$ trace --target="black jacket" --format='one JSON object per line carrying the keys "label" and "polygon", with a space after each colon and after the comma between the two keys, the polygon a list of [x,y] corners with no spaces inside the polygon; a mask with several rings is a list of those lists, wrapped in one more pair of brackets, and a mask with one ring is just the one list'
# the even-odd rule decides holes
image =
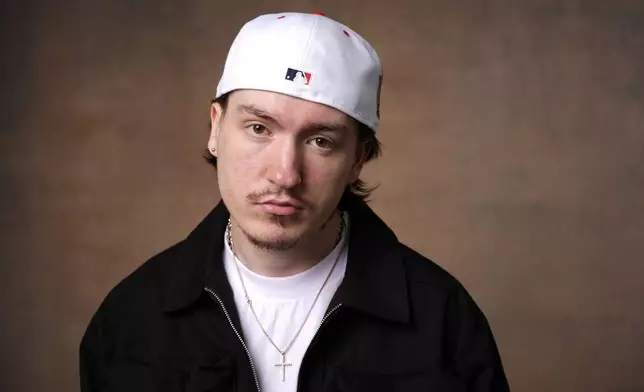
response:
{"label": "black jacket", "polygon": [[[353,200],[347,208],[350,218],[350,242],[346,275],[331,303],[322,324],[303,359],[298,380],[298,392],[344,391],[503,392],[509,390],[495,342],[485,317],[459,282],[435,264],[399,242],[392,232],[363,201]],[[80,377],[82,392],[214,391],[257,392],[258,386],[245,344],[231,289],[222,262],[224,230],[229,213],[221,202],[185,240],[150,259],[111,291],[90,322],[80,347]]]}

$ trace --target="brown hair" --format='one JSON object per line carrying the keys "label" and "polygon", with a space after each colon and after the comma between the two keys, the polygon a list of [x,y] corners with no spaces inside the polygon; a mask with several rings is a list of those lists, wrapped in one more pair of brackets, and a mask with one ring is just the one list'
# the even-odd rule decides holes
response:
{"label": "brown hair", "polygon": [[[355,120],[358,132],[358,140],[356,154],[364,152],[364,164],[377,158],[382,154],[381,145],[373,130],[359,121]],[[351,197],[356,197],[364,201],[368,201],[369,196],[378,186],[368,186],[363,179],[358,179],[347,186],[340,200],[340,208],[346,205]],[[212,103],[219,103],[224,112],[227,107],[229,92],[212,101]],[[205,160],[214,167],[217,168],[217,158],[211,154],[207,148],[204,154]]]}

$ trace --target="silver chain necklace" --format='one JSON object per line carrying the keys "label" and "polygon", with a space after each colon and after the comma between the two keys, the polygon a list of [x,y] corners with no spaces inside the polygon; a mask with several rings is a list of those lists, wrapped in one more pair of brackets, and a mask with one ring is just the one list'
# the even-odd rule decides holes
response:
{"label": "silver chain necklace", "polygon": [[[235,253],[231,233],[231,222],[229,218],[226,229],[226,239],[235,259],[234,263],[236,267],[240,282],[244,292],[245,300],[258,325],[263,333],[274,348],[281,354],[281,362],[273,366],[279,367],[282,373],[282,382],[285,382],[286,368],[294,365],[286,361],[286,355],[301,332],[313,309],[321,293],[332,275],[342,253],[341,249],[338,253],[326,278],[317,293],[310,308],[307,313],[302,323],[286,347],[282,351],[265,330],[254,309],[253,303],[248,294],[238,263],[241,262]],[[340,243],[344,234],[345,228],[344,214],[340,211],[340,224],[334,248]]]}

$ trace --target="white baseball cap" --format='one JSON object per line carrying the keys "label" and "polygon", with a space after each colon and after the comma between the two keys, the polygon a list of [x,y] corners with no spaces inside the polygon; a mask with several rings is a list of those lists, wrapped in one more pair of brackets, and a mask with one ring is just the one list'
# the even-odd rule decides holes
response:
{"label": "white baseball cap", "polygon": [[222,76],[217,87],[216,98],[237,89],[251,89],[277,92],[336,108],[376,131],[379,124],[379,107],[382,72],[380,60],[372,46],[353,30],[319,13],[310,14],[298,13],[281,13],[260,16],[246,23],[235,38],[227,57]]}

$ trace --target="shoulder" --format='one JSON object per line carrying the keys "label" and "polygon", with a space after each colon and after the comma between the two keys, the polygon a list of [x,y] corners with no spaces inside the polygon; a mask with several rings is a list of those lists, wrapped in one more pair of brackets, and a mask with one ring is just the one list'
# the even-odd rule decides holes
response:
{"label": "shoulder", "polygon": [[406,245],[401,243],[400,248],[407,276],[409,292],[417,310],[430,309],[442,309],[442,313],[447,316],[454,316],[460,313],[475,315],[479,317],[483,315],[478,305],[466,288],[456,277],[435,262]]}
{"label": "shoulder", "polygon": [[443,291],[450,291],[456,289],[461,283],[449,272],[431,259],[421,254],[403,243],[399,243],[399,247],[408,277],[409,283],[420,285],[428,285],[436,290]]}
{"label": "shoulder", "polygon": [[168,273],[176,263],[181,243],[178,243],[158,253],[139,266],[133,271],[116,284],[106,297],[103,305],[109,308],[118,307],[124,304],[132,305],[142,301],[149,302],[150,305],[158,300],[158,287],[161,276]]}
{"label": "shoulder", "polygon": [[128,335],[145,329],[152,324],[157,323],[161,320],[163,313],[161,302],[160,278],[176,265],[177,254],[180,243],[172,246],[156,254],[139,266],[115,285],[106,295],[92,318],[92,323],[98,324],[108,335]]}

